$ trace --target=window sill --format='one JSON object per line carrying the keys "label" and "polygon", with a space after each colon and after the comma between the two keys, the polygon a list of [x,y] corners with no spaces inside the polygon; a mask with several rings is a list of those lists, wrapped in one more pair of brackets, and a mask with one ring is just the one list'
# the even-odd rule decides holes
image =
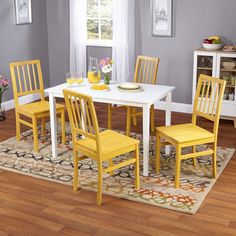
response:
{"label": "window sill", "polygon": [[113,42],[112,41],[100,40],[87,40],[87,44],[85,45],[89,46],[102,47],[111,47],[113,46]]}

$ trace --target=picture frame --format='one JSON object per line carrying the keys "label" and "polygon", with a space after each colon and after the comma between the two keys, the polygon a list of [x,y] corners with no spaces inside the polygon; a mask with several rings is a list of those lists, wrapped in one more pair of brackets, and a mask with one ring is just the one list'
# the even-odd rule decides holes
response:
{"label": "picture frame", "polygon": [[15,24],[19,25],[22,24],[28,24],[32,23],[32,11],[31,0],[16,0],[14,1],[15,7]]}
{"label": "picture frame", "polygon": [[172,35],[173,13],[173,9],[172,11],[173,5],[173,0],[151,0],[151,6],[152,30],[152,35],[155,36],[162,36],[171,37]]}

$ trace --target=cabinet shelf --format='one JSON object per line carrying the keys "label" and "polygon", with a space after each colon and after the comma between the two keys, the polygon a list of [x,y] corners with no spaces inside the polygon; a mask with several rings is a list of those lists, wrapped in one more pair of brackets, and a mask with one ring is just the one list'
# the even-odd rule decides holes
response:
{"label": "cabinet shelf", "polygon": [[236,69],[227,69],[222,68],[219,70],[223,71],[230,72],[236,72]]}
{"label": "cabinet shelf", "polygon": [[233,88],[235,88],[235,85],[230,84],[226,84],[226,87]]}
{"label": "cabinet shelf", "polygon": [[212,68],[206,67],[197,67],[198,70],[212,70]]}

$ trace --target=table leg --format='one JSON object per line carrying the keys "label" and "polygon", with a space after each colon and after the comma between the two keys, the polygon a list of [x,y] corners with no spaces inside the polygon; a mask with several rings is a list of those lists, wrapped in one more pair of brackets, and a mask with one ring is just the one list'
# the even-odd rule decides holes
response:
{"label": "table leg", "polygon": [[145,105],[144,107],[143,105],[143,174],[144,176],[148,176],[149,174],[149,148],[150,130],[150,107],[149,105]]}
{"label": "table leg", "polygon": [[52,158],[56,158],[57,156],[57,125],[56,108],[56,102],[55,97],[51,94],[49,95],[50,111],[50,119],[51,135],[52,154]]}
{"label": "table leg", "polygon": [[[170,126],[171,124],[171,113],[172,97],[172,92],[169,92],[166,97],[166,103],[165,118],[165,124],[166,126]],[[166,154],[170,154],[170,145],[167,145],[165,148],[165,152]]]}

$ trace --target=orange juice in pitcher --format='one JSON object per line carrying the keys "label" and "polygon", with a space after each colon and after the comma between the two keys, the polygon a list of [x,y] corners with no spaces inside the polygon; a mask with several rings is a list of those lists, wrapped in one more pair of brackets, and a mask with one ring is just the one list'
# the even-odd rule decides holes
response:
{"label": "orange juice in pitcher", "polygon": [[88,71],[87,78],[88,76],[88,81],[91,83],[99,83],[101,79],[101,74],[97,59],[92,57],[90,57],[90,61]]}

